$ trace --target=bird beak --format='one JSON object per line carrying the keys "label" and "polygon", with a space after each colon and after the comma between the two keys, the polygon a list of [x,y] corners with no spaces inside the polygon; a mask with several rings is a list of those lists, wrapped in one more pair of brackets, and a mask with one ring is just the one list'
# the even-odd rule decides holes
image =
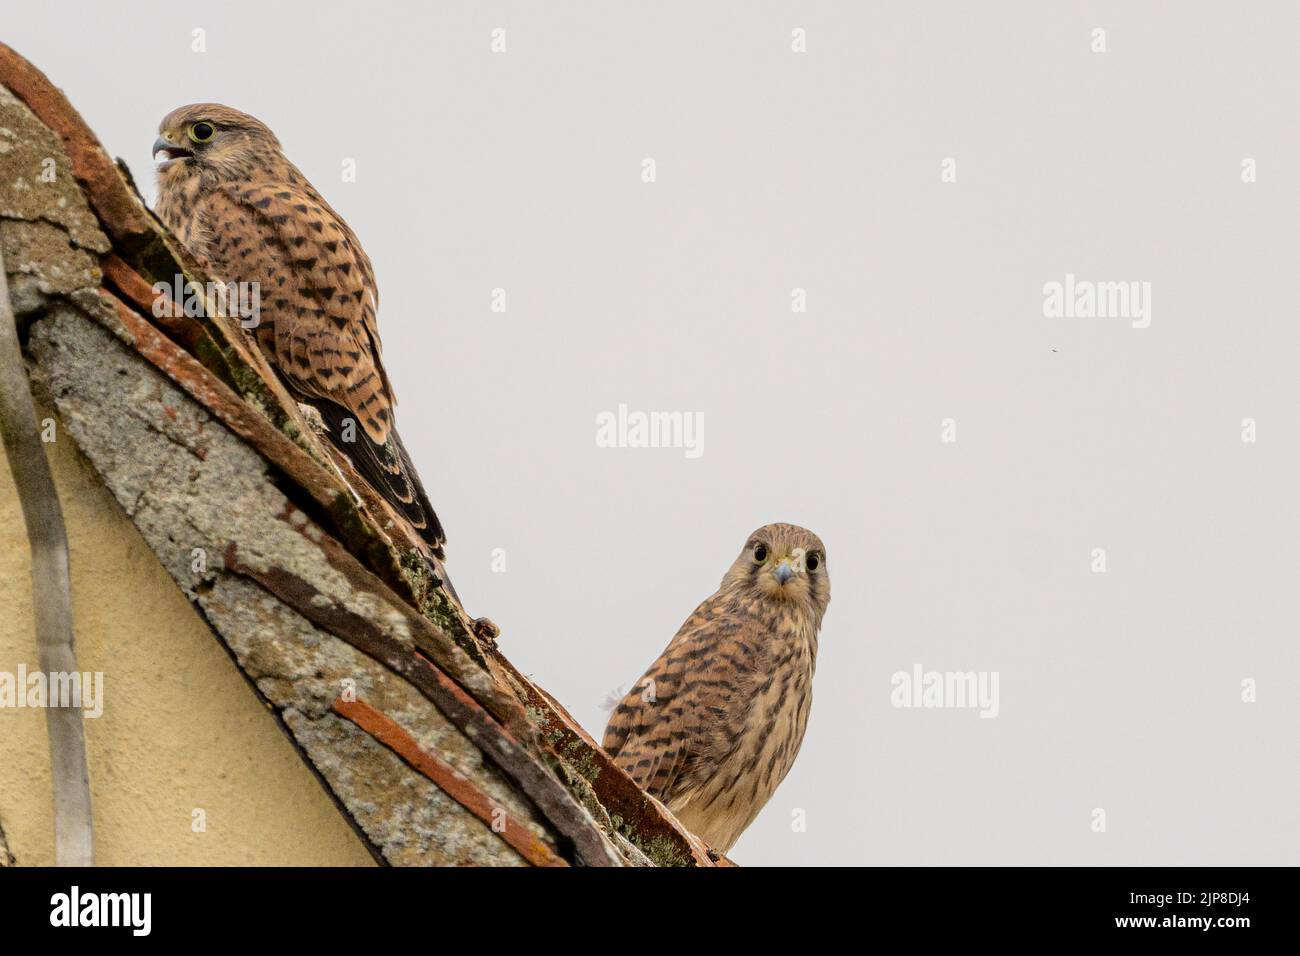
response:
{"label": "bird beak", "polygon": [[193,156],[193,151],[176,145],[164,136],[160,136],[153,145],[152,152],[153,159],[158,160],[160,153],[163,158],[158,164],[158,169],[164,169],[173,164],[176,160]]}
{"label": "bird beak", "polygon": [[781,585],[785,584],[794,576],[794,572],[788,560],[782,560],[773,572]]}

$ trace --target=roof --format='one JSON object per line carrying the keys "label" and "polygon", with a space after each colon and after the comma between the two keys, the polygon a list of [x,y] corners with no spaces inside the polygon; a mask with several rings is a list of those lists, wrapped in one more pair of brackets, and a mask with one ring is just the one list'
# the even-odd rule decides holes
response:
{"label": "roof", "polygon": [[[318,437],[235,319],[156,315],[154,286],[209,280],[142,202],[125,168],[113,162],[63,95],[32,65],[0,43],[0,134],[10,148],[0,151],[0,233],[15,315],[25,340],[33,391],[56,410],[67,433],[315,772],[377,860],[393,864],[714,865],[708,849],[626,776],[558,703],[517,671],[496,646],[495,627],[474,621],[430,573],[418,534],[353,472],[347,460]],[[52,158],[56,174],[48,183],[39,174]]]}

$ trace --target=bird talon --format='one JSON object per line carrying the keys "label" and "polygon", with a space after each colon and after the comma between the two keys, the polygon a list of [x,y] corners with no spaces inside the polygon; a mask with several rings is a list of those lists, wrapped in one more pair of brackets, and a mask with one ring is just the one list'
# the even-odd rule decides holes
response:
{"label": "bird talon", "polygon": [[320,413],[314,406],[303,403],[298,403],[299,412],[308,424],[317,435],[327,435],[329,431]]}

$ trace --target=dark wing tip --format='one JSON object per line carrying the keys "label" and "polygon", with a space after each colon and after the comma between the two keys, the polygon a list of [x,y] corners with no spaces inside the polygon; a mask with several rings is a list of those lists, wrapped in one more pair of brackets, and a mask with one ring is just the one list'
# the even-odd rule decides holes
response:
{"label": "dark wing tip", "polygon": [[327,425],[330,440],[351,462],[360,475],[416,529],[438,559],[445,560],[445,533],[403,444],[395,429],[390,429],[387,441],[382,445],[373,441],[359,424],[355,429],[356,441],[346,443],[340,439],[344,423],[354,415],[345,408],[327,400],[314,400],[315,404]]}

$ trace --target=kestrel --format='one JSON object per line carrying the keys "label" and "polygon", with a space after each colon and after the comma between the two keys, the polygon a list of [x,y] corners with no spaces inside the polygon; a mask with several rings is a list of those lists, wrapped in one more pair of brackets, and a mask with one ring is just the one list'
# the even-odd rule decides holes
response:
{"label": "kestrel", "polygon": [[159,157],[157,214],[215,280],[258,284],[261,311],[254,332],[260,349],[300,402],[316,408],[332,440],[360,472],[421,534],[439,560],[443,558],[444,533],[394,425],[394,393],[382,363],[377,321],[378,294],[371,263],[353,231],[285,155],[276,136],[257,118],[218,104],[195,104],[177,108],[162,120],[153,151]]}
{"label": "kestrel", "polygon": [[778,522],[753,532],[717,590],[689,617],[661,655],[616,708],[604,733],[603,746],[642,788],[661,800],[689,830],[725,854],[766,804],[791,767],[799,751],[807,723],[820,626],[831,595],[824,545],[814,533],[797,526]]}

